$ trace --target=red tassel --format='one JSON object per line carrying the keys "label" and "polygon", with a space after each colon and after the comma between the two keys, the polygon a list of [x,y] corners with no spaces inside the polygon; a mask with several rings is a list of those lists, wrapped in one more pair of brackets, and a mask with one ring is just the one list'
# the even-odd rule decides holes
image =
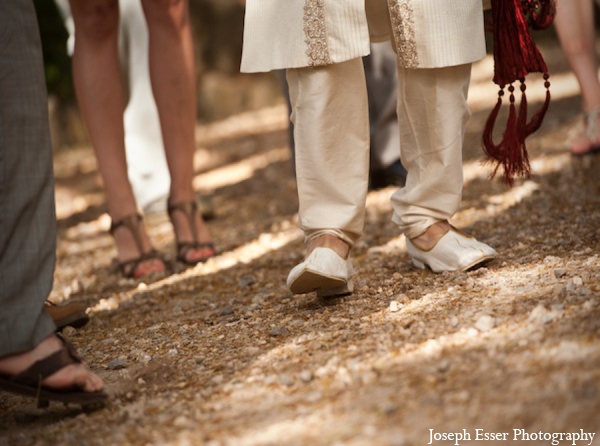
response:
{"label": "red tassel", "polygon": [[[528,21],[537,20],[536,24],[550,24],[555,12],[554,0],[536,0],[540,9],[534,9],[530,0],[492,0],[492,8],[494,28],[494,57],[495,67],[494,82],[501,87],[498,100],[485,125],[482,141],[488,160],[497,163],[491,177],[495,176],[500,166],[504,168],[503,179],[507,184],[512,185],[516,175],[528,177],[531,171],[525,142],[526,138],[540,127],[549,105],[550,97],[547,67],[529,32]],[[530,72],[543,72],[547,91],[545,104],[527,123],[528,106],[526,94],[525,77]],[[493,130],[502,103],[503,87],[509,84],[510,101],[509,115],[503,137],[499,144],[493,142]],[[520,80],[521,100],[518,112],[515,105],[514,88],[511,83]]]}
{"label": "red tassel", "polygon": [[526,99],[521,101],[518,114],[515,104],[514,87],[512,84],[507,88],[510,94],[509,98],[510,102],[509,113],[503,137],[499,144],[493,143],[493,128],[502,104],[503,89],[500,90],[498,100],[496,105],[490,114],[486,123],[483,134],[484,150],[489,160],[493,160],[496,164],[492,174],[493,178],[501,165],[503,168],[503,181],[511,186],[514,184],[514,177],[517,175],[528,176],[530,172],[530,166],[523,135],[526,131],[527,104]]}
{"label": "red tassel", "polygon": [[549,75],[548,73],[544,73],[544,77],[545,81],[544,85],[546,89],[546,97],[544,102],[540,110],[533,116],[531,120],[527,125],[525,136],[526,137],[538,130],[541,126],[546,113],[549,107],[551,97],[549,89],[550,88]]}
{"label": "red tassel", "polygon": [[556,1],[545,1],[541,2],[537,0],[523,0],[524,11],[529,25],[533,30],[542,30],[548,28],[552,23],[556,13]]}
{"label": "red tassel", "polygon": [[[493,140],[493,129],[502,105],[502,99],[504,95],[504,86],[501,87],[498,93],[498,99],[495,106],[492,110],[485,124],[482,137],[483,137],[483,147],[488,159],[493,160],[501,160],[503,155],[502,154],[501,144],[495,144]],[[495,176],[499,165],[497,165],[491,177]]]}

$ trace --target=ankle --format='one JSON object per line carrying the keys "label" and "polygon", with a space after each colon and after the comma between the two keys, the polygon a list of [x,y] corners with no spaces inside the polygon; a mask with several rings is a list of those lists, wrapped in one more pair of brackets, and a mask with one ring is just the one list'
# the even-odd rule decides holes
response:
{"label": "ankle", "polygon": [[60,349],[62,345],[58,338],[53,334],[41,342],[30,350],[16,354],[0,357],[0,372],[4,374],[8,374],[12,375],[17,374],[25,370],[32,364],[37,361],[44,358]]}
{"label": "ankle", "polygon": [[337,237],[329,234],[324,234],[313,239],[308,243],[307,248],[307,257],[316,247],[323,247],[331,249],[337,253],[341,258],[347,259],[349,254],[350,247],[349,244]]}
{"label": "ankle", "polygon": [[175,191],[171,190],[169,194],[167,201],[167,206],[178,205],[184,203],[196,203],[196,196],[194,190],[188,191],[178,191],[180,190]]}
{"label": "ankle", "polygon": [[423,251],[427,251],[432,249],[445,234],[450,230],[450,226],[448,222],[444,221],[440,221],[435,223],[428,228],[424,233],[414,238],[410,239],[413,244],[419,249]]}

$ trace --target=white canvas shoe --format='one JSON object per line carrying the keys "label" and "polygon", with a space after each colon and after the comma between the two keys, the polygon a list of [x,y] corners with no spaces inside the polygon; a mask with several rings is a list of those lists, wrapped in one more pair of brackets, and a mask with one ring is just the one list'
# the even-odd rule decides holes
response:
{"label": "white canvas shoe", "polygon": [[438,273],[446,271],[466,271],[481,265],[497,257],[497,253],[494,249],[487,245],[478,241],[474,238],[465,234],[453,227],[437,242],[437,243],[432,249],[425,251],[418,248],[408,239],[406,240],[408,252],[412,259],[413,264],[417,267],[422,269],[428,266],[434,272]]}
{"label": "white canvas shoe", "polygon": [[293,294],[302,294],[316,291],[319,297],[339,296],[344,295],[351,294],[353,290],[353,268],[349,259],[344,259],[333,250],[329,248],[321,247],[317,247],[311,253],[303,262],[295,266],[288,275],[287,281],[287,285]]}

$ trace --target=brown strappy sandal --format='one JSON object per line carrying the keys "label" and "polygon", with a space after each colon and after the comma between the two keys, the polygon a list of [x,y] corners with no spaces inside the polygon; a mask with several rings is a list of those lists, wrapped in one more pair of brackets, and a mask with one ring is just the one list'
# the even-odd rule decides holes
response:
{"label": "brown strappy sandal", "polygon": [[[171,204],[168,204],[168,213],[171,221],[174,227],[173,213],[176,211],[182,212],[186,217],[192,230],[194,241],[184,242],[177,241],[177,260],[183,263],[192,266],[204,262],[217,254],[214,243],[212,242],[200,242],[197,237],[197,231],[195,215],[197,214],[197,203],[194,201]],[[204,249],[203,248],[212,250],[212,254],[193,260],[187,259],[187,254],[192,250]]]}
{"label": "brown strappy sandal", "polygon": [[118,266],[122,274],[126,278],[138,278],[144,276],[145,274],[136,274],[139,265],[143,262],[149,260],[160,260],[163,265],[163,271],[165,268],[165,263],[160,253],[154,249],[144,252],[143,244],[140,229],[140,223],[144,218],[138,213],[133,213],[135,214],[128,215],[117,221],[112,221],[109,233],[114,236],[115,231],[120,227],[124,227],[128,229],[133,237],[137,248],[141,254],[137,257],[126,261],[119,262]]}
{"label": "brown strappy sandal", "polygon": [[61,336],[57,335],[63,344],[63,348],[36,362],[27,369],[15,376],[0,375],[0,390],[36,399],[38,407],[42,408],[47,407],[50,401],[79,404],[86,407],[92,407],[103,405],[107,399],[107,394],[103,391],[87,392],[76,386],[60,389],[44,386],[41,381],[69,365],[82,363],[71,345]]}
{"label": "brown strappy sandal", "polygon": [[598,121],[600,117],[600,106],[598,106],[593,109],[583,113],[584,123],[584,132],[575,143],[571,146],[571,155],[578,157],[592,154],[596,154],[600,152],[600,126],[598,126]]}

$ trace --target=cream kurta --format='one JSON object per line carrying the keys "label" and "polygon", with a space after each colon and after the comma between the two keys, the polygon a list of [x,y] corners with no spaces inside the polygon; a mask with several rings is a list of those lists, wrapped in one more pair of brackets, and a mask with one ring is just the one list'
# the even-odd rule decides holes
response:
{"label": "cream kurta", "polygon": [[482,0],[247,0],[244,35],[244,46],[241,70],[245,72],[261,72],[279,69],[325,65],[342,62],[369,54],[370,39],[379,40],[393,36],[400,66],[404,68],[440,68],[470,63],[485,57],[485,44]]}

